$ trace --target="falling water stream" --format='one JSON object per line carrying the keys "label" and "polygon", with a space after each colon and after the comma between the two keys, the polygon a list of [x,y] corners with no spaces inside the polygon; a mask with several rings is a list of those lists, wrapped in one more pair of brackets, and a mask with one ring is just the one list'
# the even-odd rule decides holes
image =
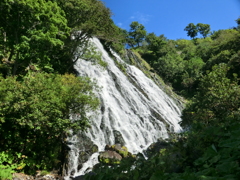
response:
{"label": "falling water stream", "polygon": [[[85,135],[98,147],[98,151],[104,151],[105,144],[112,145],[116,143],[118,135],[130,152],[134,154],[142,151],[148,147],[151,143],[156,142],[158,138],[167,138],[169,131],[179,132],[182,129],[178,123],[180,121],[181,111],[180,109],[170,97],[164,92],[149,78],[140,70],[134,66],[126,64],[126,73],[123,73],[116,65],[114,61],[104,49],[99,40],[94,38],[93,42],[98,50],[102,53],[102,60],[108,63],[108,65],[106,69],[90,62],[80,59],[76,63],[75,68],[78,72],[80,76],[87,76],[98,81],[96,82],[101,88],[97,95],[101,102],[101,106],[96,113],[92,114],[91,123],[91,127]],[[65,179],[69,179],[70,176],[78,176],[84,174],[88,168],[92,166],[98,162],[97,157],[99,153],[94,153],[88,160],[87,162],[83,164],[81,169],[78,168],[79,165],[78,160],[80,152],[84,150],[84,146],[81,150],[74,145],[78,142],[78,137],[74,136],[67,140],[71,142],[69,146],[70,150],[69,158],[68,173]],[[116,60],[120,63],[125,63],[118,55],[113,52]]]}

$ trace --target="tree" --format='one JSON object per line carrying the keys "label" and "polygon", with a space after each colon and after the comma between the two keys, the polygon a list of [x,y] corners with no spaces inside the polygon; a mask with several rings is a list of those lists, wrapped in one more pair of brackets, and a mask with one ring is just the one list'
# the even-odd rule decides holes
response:
{"label": "tree", "polygon": [[68,27],[70,27],[74,33],[77,30],[82,32],[77,32],[82,35],[81,38],[83,38],[95,36],[99,38],[111,38],[110,33],[111,35],[115,33],[115,27],[113,22],[111,18],[112,13],[111,13],[110,9],[106,7],[102,1],[96,0],[58,0],[57,3],[65,13],[66,14],[66,18],[68,21]]}
{"label": "tree", "polygon": [[[31,72],[26,76],[22,78],[18,76],[5,78],[0,77],[0,134],[1,138],[0,143],[0,152],[6,151],[23,155],[27,157],[24,161],[26,172],[36,171],[36,169],[51,169],[57,166],[57,162],[61,161],[60,157],[64,154],[62,146],[65,142],[66,135],[70,129],[74,131],[79,130],[85,130],[89,125],[87,113],[97,108],[99,102],[92,90],[97,86],[87,78],[76,77],[70,74],[60,75],[41,73],[35,73]],[[17,156],[16,161],[20,160]],[[21,81],[17,81],[17,79],[22,79]]]}
{"label": "tree", "polygon": [[183,60],[178,54],[174,53],[169,53],[164,56],[161,57],[160,56],[158,60],[154,62],[154,68],[158,73],[159,74],[163,77],[165,81],[170,82],[176,82],[179,77],[179,75],[183,72],[184,68],[184,64]]}
{"label": "tree", "polygon": [[202,59],[198,57],[195,57],[183,62],[185,63],[184,67],[184,72],[181,78],[182,78],[182,80],[181,84],[190,92],[190,89],[191,91],[194,84],[195,84],[202,74],[202,69],[205,64]]}
{"label": "tree", "polygon": [[187,35],[191,37],[193,39],[197,36],[198,32],[198,30],[197,26],[192,23],[189,23],[188,26],[185,27],[184,31],[187,31]]}
{"label": "tree", "polygon": [[185,60],[190,60],[190,59],[195,57],[196,56],[195,51],[196,53],[196,46],[193,41],[184,39],[179,39],[175,41],[176,45],[176,49],[179,54],[180,52],[181,57]]}
{"label": "tree", "polygon": [[210,26],[211,25],[207,24],[198,23],[197,26],[198,31],[205,39],[209,33],[210,35]]}
{"label": "tree", "polygon": [[240,104],[240,89],[238,83],[237,77],[234,75],[233,81],[227,78],[227,74],[229,67],[225,64],[220,64],[214,66],[211,72],[202,78],[200,83],[199,92],[195,96],[192,103],[189,107],[184,110],[183,114],[183,118],[182,125],[185,127],[189,127],[197,125],[199,125],[204,128],[210,126],[222,126],[229,124],[228,117],[233,116],[234,112],[238,111]]}
{"label": "tree", "polygon": [[132,47],[136,46],[136,44],[138,48],[145,38],[147,33],[144,26],[143,25],[138,23],[138,22],[135,21],[130,24],[130,27],[129,36],[128,40],[129,38],[128,44]]}
{"label": "tree", "polygon": [[[61,9],[65,12],[68,27],[70,27],[70,34],[64,42],[64,49],[56,49],[55,57],[57,57],[55,61],[53,61],[55,67],[57,67],[60,73],[70,72],[74,69],[74,64],[79,58],[83,58],[84,51],[89,48],[89,38],[96,37],[107,42],[118,42],[122,40],[118,27],[114,23],[111,18],[112,13],[111,13],[110,9],[106,7],[102,1],[96,0],[51,0],[56,2]],[[77,53],[78,49],[81,49],[82,53]]]}
{"label": "tree", "polygon": [[126,46],[128,42],[127,43],[128,39],[128,31],[124,29],[117,27],[117,35],[115,36],[115,40],[111,41],[107,41],[103,43],[108,46],[109,47],[110,47],[119,54],[121,54],[125,53],[125,46]]}
{"label": "tree", "polygon": [[239,31],[240,27],[240,16],[236,21],[237,25],[238,24],[237,28]]}
{"label": "tree", "polygon": [[66,72],[72,72],[74,63],[80,57],[76,53],[78,48],[85,50],[89,45],[89,38],[94,36],[109,41],[118,41],[119,37],[119,31],[117,26],[113,22],[111,18],[111,12],[100,0],[48,0],[25,0],[21,1],[15,0],[6,0],[0,4],[0,60],[4,59],[5,64],[3,70],[6,64],[13,75],[26,73],[25,69],[32,64],[37,64],[41,70],[49,72],[58,72],[63,74]]}
{"label": "tree", "polygon": [[194,23],[189,23],[188,26],[186,26],[184,30],[187,31],[187,35],[194,39],[197,36],[198,32],[205,38],[206,38],[209,33],[210,35],[210,25],[206,24],[199,23],[196,25],[192,24]]}
{"label": "tree", "polygon": [[166,44],[166,37],[165,39],[164,35],[159,36],[159,37],[154,34],[156,33],[149,33],[149,35],[148,33],[146,37],[146,41],[148,44],[148,48],[149,50],[154,52],[156,53],[161,47],[162,46]]}
{"label": "tree", "polygon": [[19,0],[7,0],[0,3],[0,29],[1,33],[0,37],[3,44],[0,49],[1,53],[6,60],[8,65],[11,66],[13,75],[23,73],[26,67],[33,63],[36,63],[42,68],[48,69],[51,68],[51,61],[54,56],[54,49],[61,49],[64,44],[63,40],[65,39],[69,31],[66,18],[64,17],[64,13],[59,7],[56,3],[50,1],[40,0],[39,1],[27,0],[17,1]]}

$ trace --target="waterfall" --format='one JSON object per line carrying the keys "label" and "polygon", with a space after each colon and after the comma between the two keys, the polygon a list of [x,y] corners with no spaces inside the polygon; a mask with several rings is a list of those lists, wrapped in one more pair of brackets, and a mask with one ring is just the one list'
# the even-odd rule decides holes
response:
{"label": "waterfall", "polygon": [[[88,61],[80,59],[76,63],[75,68],[78,72],[80,76],[87,76],[96,80],[100,90],[97,94],[101,102],[101,105],[95,114],[91,114],[91,128],[85,134],[77,135],[68,139],[70,151],[69,157],[68,174],[65,178],[66,180],[70,176],[78,176],[84,174],[88,167],[97,163],[97,159],[98,153],[96,152],[87,159],[87,162],[79,166],[79,154],[89,153],[86,147],[85,144],[92,144],[91,148],[95,147],[100,151],[104,150],[105,145],[112,145],[120,142],[127,147],[130,152],[134,154],[142,151],[148,147],[151,143],[156,142],[158,138],[167,138],[169,131],[179,132],[182,129],[178,123],[180,121],[181,111],[171,98],[164,92],[149,78],[140,70],[136,67],[131,65],[125,64],[126,70],[124,74],[116,65],[116,60],[120,63],[125,63],[114,51],[115,62],[104,49],[99,40],[94,38],[93,42],[98,50],[102,53],[102,60],[108,63],[107,69],[105,69]],[[83,141],[87,141],[84,145]]]}

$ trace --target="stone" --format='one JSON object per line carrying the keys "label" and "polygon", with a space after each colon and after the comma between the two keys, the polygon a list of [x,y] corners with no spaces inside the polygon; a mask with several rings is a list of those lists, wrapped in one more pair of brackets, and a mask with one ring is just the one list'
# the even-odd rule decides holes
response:
{"label": "stone", "polygon": [[128,157],[128,150],[125,146],[121,146],[121,144],[114,144],[116,145],[112,145],[110,148],[110,150],[115,151],[121,155],[123,159],[124,158]]}
{"label": "stone", "polygon": [[106,164],[120,164],[121,159],[122,161],[122,156],[115,151],[114,151],[106,150],[108,151],[100,152],[98,157],[99,161],[100,162]]}

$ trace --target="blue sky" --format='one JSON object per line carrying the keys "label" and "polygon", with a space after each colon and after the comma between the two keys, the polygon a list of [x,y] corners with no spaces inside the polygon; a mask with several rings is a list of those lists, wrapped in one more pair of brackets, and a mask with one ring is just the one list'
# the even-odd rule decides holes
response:
{"label": "blue sky", "polygon": [[190,22],[195,24],[199,23],[210,24],[212,30],[227,29],[233,27],[237,25],[235,21],[240,15],[240,0],[102,0],[108,8],[110,8],[113,13],[112,19],[114,20],[115,24],[124,29],[129,30],[129,26],[132,21],[137,21],[145,26],[148,33],[154,32],[157,36],[163,34],[169,39],[189,39],[186,32],[184,29]]}

